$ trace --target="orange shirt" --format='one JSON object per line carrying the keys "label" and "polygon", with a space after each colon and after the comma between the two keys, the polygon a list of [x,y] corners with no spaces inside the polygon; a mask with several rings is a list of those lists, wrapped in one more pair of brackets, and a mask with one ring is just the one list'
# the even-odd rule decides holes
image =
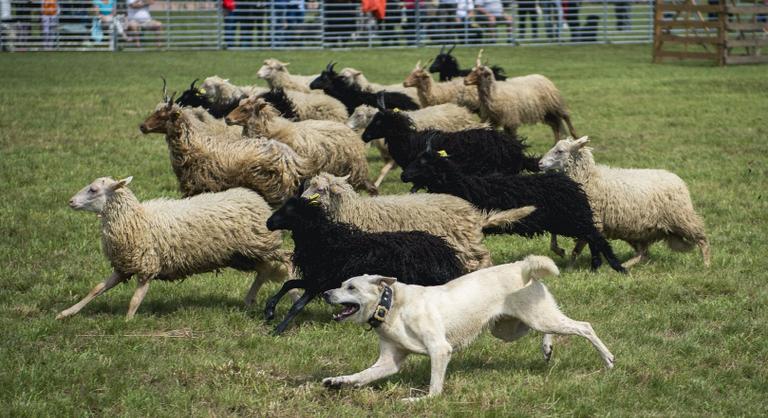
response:
{"label": "orange shirt", "polygon": [[42,0],[42,5],[41,14],[44,15],[49,16],[53,16],[57,15],[58,8],[57,5],[57,0]]}

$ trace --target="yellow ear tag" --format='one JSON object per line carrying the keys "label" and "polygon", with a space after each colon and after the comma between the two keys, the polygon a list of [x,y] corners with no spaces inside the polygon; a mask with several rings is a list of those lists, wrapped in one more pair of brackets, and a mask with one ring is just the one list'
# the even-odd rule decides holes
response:
{"label": "yellow ear tag", "polygon": [[445,158],[449,156],[445,150],[439,150],[437,153],[439,156]]}
{"label": "yellow ear tag", "polygon": [[398,113],[400,112],[400,109],[396,107],[393,109],[393,112]]}
{"label": "yellow ear tag", "polygon": [[198,91],[199,93],[204,95],[205,93],[206,95],[206,90],[202,88],[199,88]]}
{"label": "yellow ear tag", "polygon": [[174,116],[177,117],[181,116],[182,111],[181,113],[181,111],[176,111],[175,113],[174,111]]}
{"label": "yellow ear tag", "polygon": [[315,201],[321,196],[317,193],[316,193],[309,196],[308,197],[309,200],[311,201]]}
{"label": "yellow ear tag", "polygon": [[308,204],[311,206],[319,206],[320,204],[321,203],[317,200],[310,200]]}

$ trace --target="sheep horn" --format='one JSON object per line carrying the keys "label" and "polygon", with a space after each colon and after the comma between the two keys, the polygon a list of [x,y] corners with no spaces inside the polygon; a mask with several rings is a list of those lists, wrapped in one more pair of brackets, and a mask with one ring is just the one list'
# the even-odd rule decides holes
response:
{"label": "sheep horn", "polygon": [[167,102],[168,102],[167,89],[167,82],[165,77],[163,76],[161,76],[161,78],[163,82],[163,100]]}
{"label": "sheep horn", "polygon": [[177,93],[177,92],[174,91],[170,97],[168,101],[169,105],[171,103],[173,103],[175,97]]}
{"label": "sheep horn", "polygon": [[477,57],[476,62],[476,66],[478,66],[478,67],[482,65],[481,61],[482,57],[483,49],[480,49],[480,50]]}
{"label": "sheep horn", "polygon": [[199,78],[194,79],[190,86],[190,90],[194,90],[195,89],[195,85],[199,80]]}
{"label": "sheep horn", "polygon": [[335,62],[331,61],[332,62],[329,62],[325,70],[330,72],[334,70]]}
{"label": "sheep horn", "polygon": [[417,69],[422,69],[423,67],[421,65],[421,60],[418,60],[416,66]]}
{"label": "sheep horn", "polygon": [[385,98],[383,92],[380,92],[377,96],[377,103],[380,109],[386,109]]}
{"label": "sheep horn", "polygon": [[455,44],[453,45],[452,46],[449,50],[448,49],[447,55],[450,55],[453,50],[456,46]]}
{"label": "sheep horn", "polygon": [[442,45],[441,49],[439,53],[439,55],[442,55],[444,53],[445,49],[445,45]]}

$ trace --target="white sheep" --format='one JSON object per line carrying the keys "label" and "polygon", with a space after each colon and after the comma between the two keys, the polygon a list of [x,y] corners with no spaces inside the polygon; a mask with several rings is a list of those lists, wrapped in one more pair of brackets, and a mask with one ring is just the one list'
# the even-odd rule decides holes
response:
{"label": "white sheep", "polygon": [[170,156],[172,168],[179,182],[180,191],[186,197],[206,192],[215,192],[237,187],[246,187],[258,192],[272,205],[278,205],[295,193],[303,180],[319,172],[310,162],[296,154],[290,147],[282,143],[264,138],[251,138],[244,140],[240,135],[236,141],[222,141],[217,137],[213,137],[207,129],[201,129],[194,113],[186,111],[169,99],[159,105],[140,127],[143,133],[164,133]]}
{"label": "white sheep", "polygon": [[565,102],[560,92],[550,80],[544,76],[537,74],[511,78],[497,82],[491,68],[481,63],[482,49],[476,61],[476,65],[464,79],[464,84],[468,86],[476,86],[480,108],[480,112],[492,125],[503,128],[514,135],[521,124],[528,124],[545,123],[551,127],[555,138],[555,142],[561,139],[562,120],[566,123],[571,136],[576,137]]}
{"label": "white sheep", "polygon": [[[479,122],[478,117],[466,108],[452,103],[445,103],[412,111],[402,111],[411,118],[417,130],[434,129],[451,132],[474,128],[486,127],[486,124]],[[357,131],[365,130],[379,109],[365,104],[357,107],[346,123],[348,127]],[[392,158],[383,139],[377,139],[372,142],[380,152],[385,164],[373,184],[378,188],[388,173],[398,165]]]}
{"label": "white sheep", "polygon": [[266,59],[257,73],[258,77],[264,79],[268,84],[271,89],[278,88],[282,88],[286,90],[294,90],[306,93],[311,93],[309,85],[319,74],[307,76],[293,75],[289,73],[287,67],[290,63],[284,63],[276,59]]}
{"label": "white sheep", "polygon": [[282,281],[289,275],[289,261],[281,247],[281,233],[267,231],[266,220],[271,214],[270,206],[257,193],[243,188],[235,188],[224,192],[203,194],[182,200],[158,199],[140,202],[127,187],[132,177],[116,181],[106,176],[95,180],[76,194],[68,203],[74,209],[95,212],[101,216],[102,249],[113,268],[113,273],[103,282],[94,287],[86,297],[76,304],[58,314],[57,320],[76,314],[93,299],[120,283],[137,276],[138,286],[131,300],[126,320],[132,319],[144,297],[152,280],[179,280],[191,275],[229,267],[244,271],[256,271],[257,275],[245,298],[246,304],[251,305],[261,285],[269,280]]}
{"label": "white sheep", "polygon": [[324,94],[308,93],[292,90],[275,89],[275,90],[259,95],[281,111],[281,106],[290,107],[295,116],[295,120],[299,121],[312,120],[328,120],[332,121],[343,122],[347,120],[348,115],[346,107],[342,102],[330,96]]}
{"label": "white sheep", "polygon": [[403,83],[404,87],[416,87],[420,103],[423,108],[446,103],[454,103],[467,108],[476,113],[480,112],[480,105],[477,90],[464,85],[462,79],[458,78],[444,82],[435,82],[431,75],[419,61]]}
{"label": "white sheep", "polygon": [[272,105],[257,97],[242,100],[240,106],[231,112],[226,118],[226,123],[244,126],[243,135],[247,137],[264,136],[286,144],[295,150],[297,154],[307,159],[318,171],[325,171],[338,175],[350,175],[350,183],[358,189],[365,189],[371,194],[378,194],[377,188],[368,179],[368,167],[364,145],[357,134],[342,123],[331,121],[321,121],[313,120],[294,122],[281,117],[279,113]]}
{"label": "white sheep", "polygon": [[508,225],[530,214],[535,208],[528,207],[496,212],[483,212],[463,199],[444,194],[414,194],[365,197],[358,195],[344,177],[337,177],[324,172],[310,180],[305,187],[303,196],[319,202],[331,218],[337,221],[352,224],[364,230],[374,232],[420,230],[442,237],[457,251],[457,256],[467,272],[492,265],[489,252],[482,242],[484,229]]}
{"label": "white sheep", "polygon": [[355,85],[364,91],[373,92],[385,91],[405,93],[415,101],[419,101],[417,90],[411,87],[404,87],[401,83],[395,84],[385,85],[369,82],[362,72],[353,68],[347,67],[339,71],[339,76],[346,84],[351,86]]}
{"label": "white sheep", "polygon": [[[576,140],[570,139],[561,140],[542,157],[539,164],[542,170],[562,170],[569,176],[582,185],[588,197],[595,216],[596,223],[608,239],[620,239],[629,243],[635,251],[635,256],[624,263],[624,268],[648,259],[648,247],[656,241],[665,240],[672,250],[682,251],[689,250],[696,244],[699,248],[706,266],[710,266],[710,251],[703,221],[695,211],[685,182],[676,175],[666,170],[652,169],[625,169],[596,164],[590,149],[584,146],[589,143],[587,136]],[[577,255],[582,246],[578,245],[573,254]]]}

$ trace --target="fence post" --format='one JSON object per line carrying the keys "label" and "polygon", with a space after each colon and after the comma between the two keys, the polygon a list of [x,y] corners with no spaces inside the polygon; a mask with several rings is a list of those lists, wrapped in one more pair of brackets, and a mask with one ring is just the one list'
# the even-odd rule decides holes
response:
{"label": "fence post", "polygon": [[[170,10],[171,6],[170,4],[170,0],[166,0],[166,27],[163,31],[164,35],[166,39],[165,46],[165,50],[170,49],[170,42],[171,34],[170,34],[172,27],[170,16]],[[157,31],[155,31],[155,38],[157,35]],[[139,36],[141,35],[136,35]]]}
{"label": "fence post", "polygon": [[414,4],[416,17],[415,37],[416,45],[417,47],[421,45],[421,0],[415,0],[415,6]]}
{"label": "fence post", "polygon": [[218,50],[222,50],[224,45],[223,38],[223,6],[222,2],[219,1],[216,7],[217,17],[217,21],[216,25],[217,31],[217,38],[216,42]]}
{"label": "fence post", "polygon": [[269,0],[270,20],[269,25],[270,31],[269,29],[270,49],[274,49],[276,44],[275,35],[275,31],[276,27],[275,23],[276,15],[274,0]]}

